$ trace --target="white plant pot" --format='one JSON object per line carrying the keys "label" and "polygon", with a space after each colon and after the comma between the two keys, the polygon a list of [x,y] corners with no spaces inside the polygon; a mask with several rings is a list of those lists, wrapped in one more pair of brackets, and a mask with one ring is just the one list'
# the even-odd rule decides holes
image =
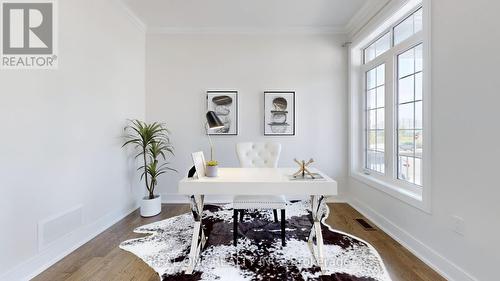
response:
{"label": "white plant pot", "polygon": [[218,166],[207,166],[206,169],[205,173],[207,177],[217,177],[218,175]]}
{"label": "white plant pot", "polygon": [[149,199],[149,196],[145,196],[141,201],[140,213],[142,217],[151,217],[157,215],[161,212],[161,197],[160,195],[156,195],[154,199]]}

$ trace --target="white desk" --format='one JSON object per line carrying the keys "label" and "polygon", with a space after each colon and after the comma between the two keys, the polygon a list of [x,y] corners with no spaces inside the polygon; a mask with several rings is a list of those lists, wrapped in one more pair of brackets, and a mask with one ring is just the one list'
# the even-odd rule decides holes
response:
{"label": "white desk", "polygon": [[[195,222],[192,240],[189,264],[186,273],[191,274],[202,250],[206,242],[206,238],[202,226],[202,213],[204,205],[204,195],[311,195],[312,211],[314,222],[308,241],[312,252],[319,266],[324,270],[323,249],[323,241],[320,222],[324,214],[320,212],[320,207],[322,202],[326,196],[337,195],[337,183],[332,179],[323,173],[315,169],[311,169],[311,172],[321,174],[324,179],[312,180],[291,180],[290,177],[296,170],[296,168],[219,168],[219,177],[211,178],[206,177],[198,178],[185,178],[180,181],[178,187],[179,194],[189,195],[191,200],[191,208]],[[316,244],[314,244],[314,237],[316,237]]]}

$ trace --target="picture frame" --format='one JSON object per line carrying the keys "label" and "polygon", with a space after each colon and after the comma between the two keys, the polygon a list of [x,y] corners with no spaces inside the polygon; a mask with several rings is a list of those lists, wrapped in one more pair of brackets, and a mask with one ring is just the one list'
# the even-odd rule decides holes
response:
{"label": "picture frame", "polygon": [[192,153],[192,158],[193,164],[196,170],[196,174],[198,179],[205,177],[206,172],[205,169],[206,162],[202,151],[198,151],[200,152],[196,152]]}
{"label": "picture frame", "polygon": [[238,95],[238,91],[207,91],[206,93],[207,111],[214,111],[215,113],[224,124],[224,128],[216,129],[209,129],[208,132],[209,135],[238,135],[239,129],[239,114]]}
{"label": "picture frame", "polygon": [[264,91],[264,136],[295,136],[295,91]]}

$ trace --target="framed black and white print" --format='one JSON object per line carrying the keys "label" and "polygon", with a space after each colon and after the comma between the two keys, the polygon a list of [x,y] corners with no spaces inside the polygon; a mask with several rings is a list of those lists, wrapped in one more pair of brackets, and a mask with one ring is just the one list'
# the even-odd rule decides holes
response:
{"label": "framed black and white print", "polygon": [[223,123],[225,127],[218,129],[209,129],[208,132],[211,135],[238,135],[238,91],[207,91],[207,111],[214,111],[215,113]]}
{"label": "framed black and white print", "polygon": [[266,91],[264,94],[264,135],[295,135],[295,92],[291,91]]}

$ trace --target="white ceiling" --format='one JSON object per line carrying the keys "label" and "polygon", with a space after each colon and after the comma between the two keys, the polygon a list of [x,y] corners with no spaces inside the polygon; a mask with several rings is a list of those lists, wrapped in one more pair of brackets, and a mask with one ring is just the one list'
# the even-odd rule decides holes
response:
{"label": "white ceiling", "polygon": [[147,26],[148,31],[163,31],[202,30],[219,29],[223,30],[268,29],[320,29],[344,32],[352,23],[352,19],[359,18],[362,10],[365,15],[368,10],[374,8],[374,3],[386,2],[383,0],[123,0],[128,9],[141,21]]}

